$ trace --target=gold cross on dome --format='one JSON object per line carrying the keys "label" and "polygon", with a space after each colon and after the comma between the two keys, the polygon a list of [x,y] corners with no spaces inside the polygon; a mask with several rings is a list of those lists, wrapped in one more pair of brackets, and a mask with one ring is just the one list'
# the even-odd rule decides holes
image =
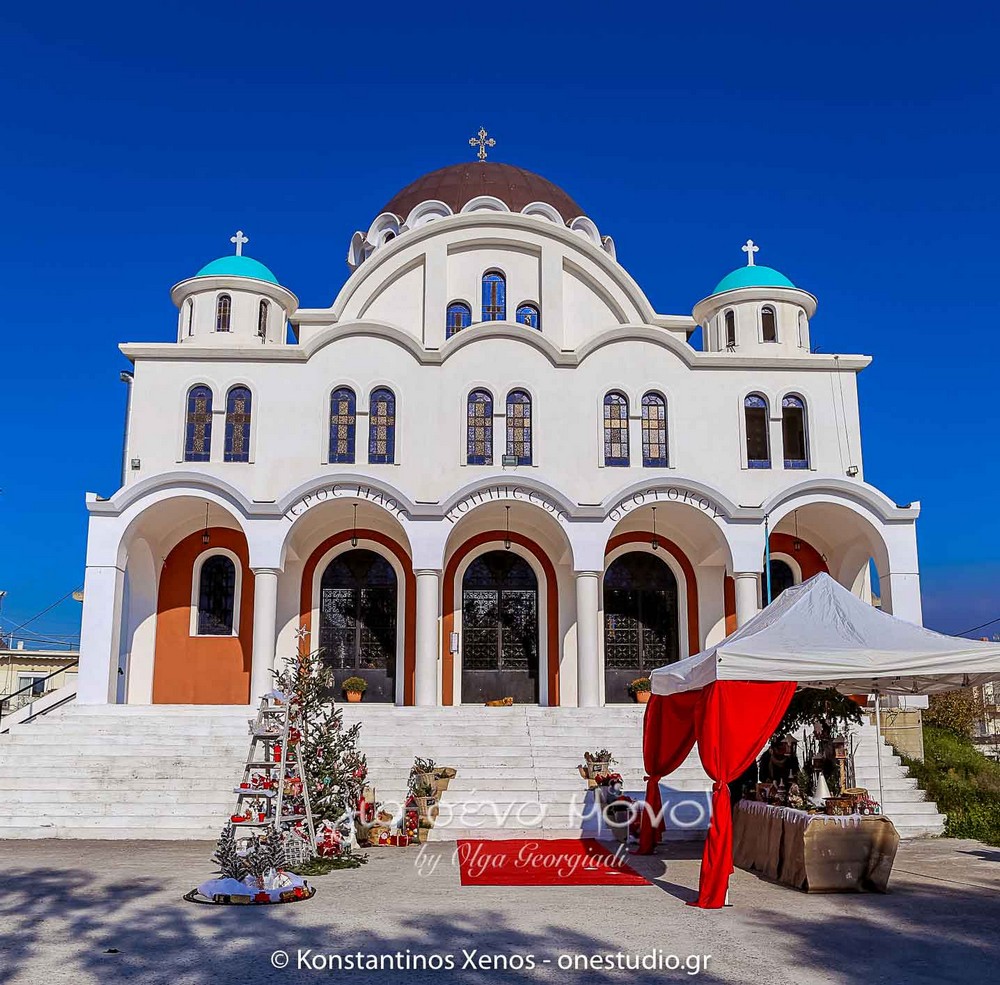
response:
{"label": "gold cross on dome", "polygon": [[469,144],[474,147],[478,146],[478,151],[477,156],[480,162],[484,162],[487,157],[486,147],[493,148],[496,143],[495,138],[489,137],[486,128],[480,127],[477,137],[469,138]]}

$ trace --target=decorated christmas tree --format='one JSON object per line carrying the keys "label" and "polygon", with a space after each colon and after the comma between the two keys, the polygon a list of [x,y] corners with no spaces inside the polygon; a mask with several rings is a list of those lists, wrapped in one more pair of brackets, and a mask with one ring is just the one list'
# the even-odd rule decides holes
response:
{"label": "decorated christmas tree", "polygon": [[304,641],[307,632],[299,630],[299,655],[286,660],[285,668],[276,675],[278,689],[290,696],[294,708],[293,719],[301,734],[300,742],[314,816],[318,819],[351,826],[367,779],[367,763],[358,746],[360,723],[345,728],[342,711],[334,704],[335,672],[323,661],[321,650],[308,650]]}

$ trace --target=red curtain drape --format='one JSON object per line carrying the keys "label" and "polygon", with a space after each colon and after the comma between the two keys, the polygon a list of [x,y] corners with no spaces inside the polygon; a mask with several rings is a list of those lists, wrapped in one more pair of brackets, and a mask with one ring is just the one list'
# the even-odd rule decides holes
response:
{"label": "red curtain drape", "polygon": [[713,784],[712,816],[702,859],[698,899],[693,905],[703,908],[723,907],[733,866],[732,859],[732,828],[731,805],[728,784],[744,772],[779,725],[797,685],[790,682],[758,682],[716,681],[702,690],[694,712],[696,733],[701,761]]}
{"label": "red curtain drape", "polygon": [[702,696],[702,691],[694,690],[665,696],[651,695],[644,714],[643,754],[646,777],[646,806],[641,816],[638,854],[652,854],[663,830],[663,821],[660,815],[662,805],[659,787],[660,779],[676,770],[683,762],[693,747],[695,740],[695,709]]}

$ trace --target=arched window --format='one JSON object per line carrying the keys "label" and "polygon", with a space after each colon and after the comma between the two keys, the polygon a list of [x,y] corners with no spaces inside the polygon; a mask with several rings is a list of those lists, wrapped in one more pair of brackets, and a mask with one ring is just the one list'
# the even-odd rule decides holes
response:
{"label": "arched window", "polygon": [[642,450],[644,467],[664,467],[668,466],[666,400],[660,393],[648,392],[642,397]]}
{"label": "arched window", "polygon": [[186,304],[186,313],[187,329],[186,333],[188,337],[193,336],[193,299],[188,298]]}
{"label": "arched window", "polygon": [[220,294],[217,300],[216,319],[216,331],[221,332],[229,332],[231,329],[231,297],[227,294]]}
{"label": "arched window", "polygon": [[805,469],[809,468],[805,423],[805,409],[804,402],[799,396],[789,395],[782,399],[782,428],[784,468],[789,469]]}
{"label": "arched window", "polygon": [[353,389],[342,387],[331,392],[330,411],[329,463],[355,463],[356,413],[356,398]]}
{"label": "arched window", "polygon": [[516,321],[529,327],[540,330],[540,312],[536,305],[529,303],[525,303],[518,307],[516,313]]}
{"label": "arched window", "polygon": [[475,390],[469,393],[467,403],[467,465],[492,465],[493,455],[493,397],[487,390]]}
{"label": "arched window", "polygon": [[484,275],[482,283],[482,321],[506,320],[506,284],[504,274],[492,270]]}
{"label": "arched window", "polygon": [[378,388],[372,392],[370,399],[369,418],[369,448],[368,461],[372,464],[392,464],[394,460],[395,432],[396,426],[395,398],[393,392],[387,388]]}
{"label": "arched window", "polygon": [[769,422],[767,400],[758,394],[751,394],[745,398],[745,420],[747,451],[747,463],[749,468],[771,468],[768,436]]}
{"label": "arched window", "polygon": [[184,460],[190,462],[210,462],[212,422],[212,408],[213,398],[211,389],[204,385],[196,385],[189,390],[187,400]]}
{"label": "arched window", "polygon": [[532,408],[530,395],[522,390],[513,390],[507,395],[506,408],[506,455],[516,457],[516,465],[532,465]]}
{"label": "arched window", "polygon": [[776,322],[775,309],[770,306],[764,306],[761,310],[762,340],[765,342],[777,342]]}
{"label": "arched window", "polygon": [[629,467],[629,437],[628,404],[627,398],[621,393],[613,391],[606,394],[604,399],[603,422],[604,452],[604,462],[606,466]]}
{"label": "arched window", "polygon": [[233,386],[227,394],[224,461],[229,462],[249,462],[250,458],[251,402],[251,392],[246,386]]}
{"label": "arched window", "polygon": [[206,558],[200,568],[197,602],[197,636],[226,636],[233,635],[235,618],[237,577],[235,564],[231,558],[220,553]]}
{"label": "arched window", "polygon": [[268,301],[262,299],[259,304],[258,317],[258,322],[257,335],[264,342],[267,337],[267,328],[269,305]]}
{"label": "arched window", "polygon": [[[772,602],[778,598],[781,593],[795,584],[795,576],[790,564],[780,559],[771,559],[769,567],[770,581],[770,601]],[[767,593],[769,588],[766,577],[761,579],[761,587],[762,601],[764,605],[768,604]]]}
{"label": "arched window", "polygon": [[450,338],[459,331],[470,326],[472,321],[471,307],[464,302],[456,301],[448,305],[446,320],[446,338]]}
{"label": "arched window", "polygon": [[726,345],[727,349],[734,349],[737,343],[736,336],[735,312],[730,309],[725,312],[724,321],[725,321]]}

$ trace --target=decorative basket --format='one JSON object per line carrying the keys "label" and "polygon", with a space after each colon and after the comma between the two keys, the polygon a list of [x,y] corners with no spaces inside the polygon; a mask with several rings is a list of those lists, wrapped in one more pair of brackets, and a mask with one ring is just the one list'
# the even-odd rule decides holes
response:
{"label": "decorative basket", "polygon": [[421,785],[425,784],[430,787],[436,790],[438,786],[437,776],[435,772],[428,772],[415,774],[414,778],[417,785]]}
{"label": "decorative basket", "polygon": [[419,815],[423,817],[428,817],[432,808],[436,803],[436,797],[431,796],[429,797],[414,797]]}
{"label": "decorative basket", "polygon": [[844,816],[853,814],[855,807],[855,801],[853,797],[835,797],[825,798],[825,814],[832,815]]}

